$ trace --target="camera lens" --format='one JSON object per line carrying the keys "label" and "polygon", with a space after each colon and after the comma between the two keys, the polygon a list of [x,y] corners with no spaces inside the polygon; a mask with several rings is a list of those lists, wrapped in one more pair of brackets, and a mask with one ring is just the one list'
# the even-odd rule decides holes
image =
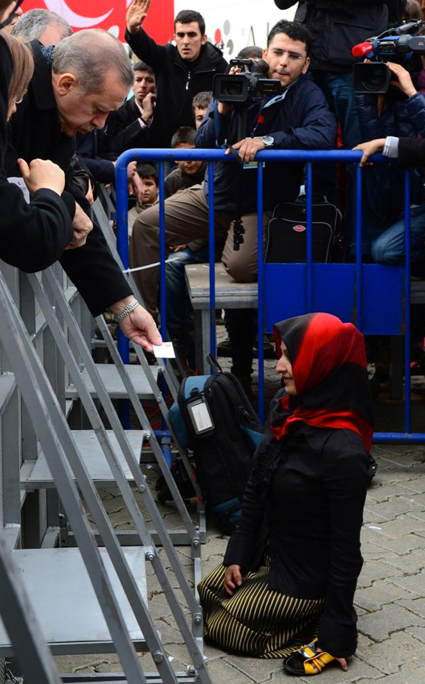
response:
{"label": "camera lens", "polygon": [[243,85],[242,79],[234,80],[228,80],[222,82],[222,94],[229,96],[239,96],[243,93],[243,89],[244,83]]}

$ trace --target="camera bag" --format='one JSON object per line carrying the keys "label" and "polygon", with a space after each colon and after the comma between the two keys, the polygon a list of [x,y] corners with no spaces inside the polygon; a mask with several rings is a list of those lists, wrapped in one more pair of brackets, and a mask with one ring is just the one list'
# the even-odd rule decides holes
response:
{"label": "camera bag", "polygon": [[171,409],[169,415],[173,429],[193,451],[196,475],[208,512],[223,533],[228,535],[232,532],[240,518],[242,497],[251,469],[253,455],[263,436],[263,429],[258,418],[237,378],[230,373],[220,371],[211,376],[194,376],[185,378],[182,382],[179,391],[178,400]]}
{"label": "camera bag", "polygon": [[[307,207],[306,196],[298,198],[295,202],[284,202],[277,205],[274,210],[273,215],[269,223],[265,259],[266,263],[302,263],[307,261]],[[312,214],[312,245],[314,262],[327,262],[332,260],[340,248],[341,236],[342,215],[340,210],[323,196],[313,195]]]}

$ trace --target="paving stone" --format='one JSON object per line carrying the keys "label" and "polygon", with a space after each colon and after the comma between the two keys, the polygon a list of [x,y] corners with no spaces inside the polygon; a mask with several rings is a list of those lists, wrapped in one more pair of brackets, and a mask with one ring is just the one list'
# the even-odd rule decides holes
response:
{"label": "paving stone", "polygon": [[414,626],[425,627],[425,621],[421,618],[399,605],[386,605],[380,610],[360,617],[358,623],[358,629],[375,641],[381,642],[388,638],[392,632],[397,631]]}
{"label": "paving stone", "polygon": [[394,556],[386,561],[395,567],[403,571],[404,575],[411,575],[421,571],[425,566],[425,555],[423,549],[417,549],[419,550],[414,550],[406,556],[400,556],[392,555]]}
{"label": "paving stone", "polygon": [[363,651],[361,657],[365,662],[386,674],[393,674],[397,672],[401,666],[415,660],[422,660],[425,656],[425,645],[407,633],[402,631],[391,635],[386,641],[373,645]]}
{"label": "paving stone", "polygon": [[211,661],[208,665],[208,670],[213,682],[219,684],[227,682],[229,684],[250,684],[253,680],[253,678],[245,674],[240,670],[235,667],[225,658]]}
{"label": "paving stone", "polygon": [[394,674],[386,676],[381,679],[360,679],[357,684],[423,684],[424,680],[424,670],[423,665],[419,662],[414,662],[402,666],[398,672]]}
{"label": "paving stone", "polygon": [[419,520],[411,514],[404,514],[389,522],[385,522],[380,525],[379,536],[382,535],[395,539],[400,538],[420,530],[425,533],[425,520],[423,521]]}
{"label": "paving stone", "polygon": [[406,632],[423,643],[424,645],[425,643],[425,627],[407,627]]}
{"label": "paving stone", "polygon": [[369,488],[367,498],[367,506],[370,500],[372,500],[377,502],[381,502],[385,501],[390,500],[398,495],[409,496],[409,492],[405,486],[393,483],[385,483],[375,483]]}
{"label": "paving stone", "polygon": [[376,580],[370,587],[357,589],[354,601],[356,606],[360,606],[369,612],[379,610],[382,606],[404,598],[408,599],[411,597],[411,593],[404,589],[388,582],[387,580]]}
{"label": "paving stone", "polygon": [[269,680],[274,672],[280,672],[282,669],[282,659],[273,659],[245,658],[234,656],[228,656],[226,659],[229,663],[249,677],[253,679],[257,682],[263,682]]}
{"label": "paving stone", "polygon": [[403,577],[391,577],[389,581],[416,594],[420,596],[424,593],[425,583],[425,570],[413,576]]}
{"label": "paving stone", "polygon": [[416,503],[411,499],[405,496],[396,496],[398,497],[393,497],[388,501],[374,504],[368,501],[365,507],[365,513],[372,514],[373,519],[383,521],[383,522],[391,520],[404,513],[415,513],[421,511],[420,505]]}
{"label": "paving stone", "polygon": [[380,537],[377,543],[381,549],[381,547],[402,556],[408,554],[413,550],[419,548],[425,548],[425,538],[417,534],[412,533],[400,539],[392,540],[385,537]]}
{"label": "paving stone", "polygon": [[388,563],[384,561],[370,559],[366,564],[365,562],[358,580],[358,588],[371,586],[377,579],[382,579],[398,575],[399,571]]}
{"label": "paving stone", "polygon": [[407,609],[419,616],[425,619],[425,598],[416,598],[414,599],[402,599],[397,601],[398,604],[403,606]]}

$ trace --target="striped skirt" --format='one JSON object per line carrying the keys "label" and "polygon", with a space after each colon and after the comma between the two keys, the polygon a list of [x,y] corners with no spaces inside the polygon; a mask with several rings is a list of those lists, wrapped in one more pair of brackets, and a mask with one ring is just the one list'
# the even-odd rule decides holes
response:
{"label": "striped skirt", "polygon": [[269,560],[265,558],[264,563],[257,571],[245,573],[242,586],[231,597],[225,592],[224,585],[225,567],[221,564],[203,579],[198,588],[204,612],[204,635],[206,639],[222,650],[242,656],[270,659],[275,658],[282,658],[303,645],[310,642],[317,636],[319,619],[324,607],[325,599],[301,599],[290,597],[268,588]]}

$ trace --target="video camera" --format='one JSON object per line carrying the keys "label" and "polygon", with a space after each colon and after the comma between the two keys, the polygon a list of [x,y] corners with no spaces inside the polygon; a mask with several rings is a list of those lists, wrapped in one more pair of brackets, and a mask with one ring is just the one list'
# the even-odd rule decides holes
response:
{"label": "video camera", "polygon": [[392,61],[402,64],[407,69],[412,66],[414,53],[420,53],[425,54],[425,36],[414,35],[425,25],[424,21],[418,20],[405,23],[398,27],[390,29],[352,48],[352,54],[356,57],[363,57],[371,60],[370,62],[358,63],[353,66],[354,91],[360,94],[371,93],[378,94],[388,92],[391,80],[396,80],[396,77],[385,62]]}
{"label": "video camera", "polygon": [[233,67],[238,67],[242,69],[242,73],[230,74],[218,74],[214,76],[213,83],[213,96],[218,102],[240,105],[250,105],[259,95],[272,94],[280,94],[282,87],[279,79],[269,79],[266,77],[269,69],[268,65],[264,60],[242,59],[232,59],[229,64],[229,70]]}

